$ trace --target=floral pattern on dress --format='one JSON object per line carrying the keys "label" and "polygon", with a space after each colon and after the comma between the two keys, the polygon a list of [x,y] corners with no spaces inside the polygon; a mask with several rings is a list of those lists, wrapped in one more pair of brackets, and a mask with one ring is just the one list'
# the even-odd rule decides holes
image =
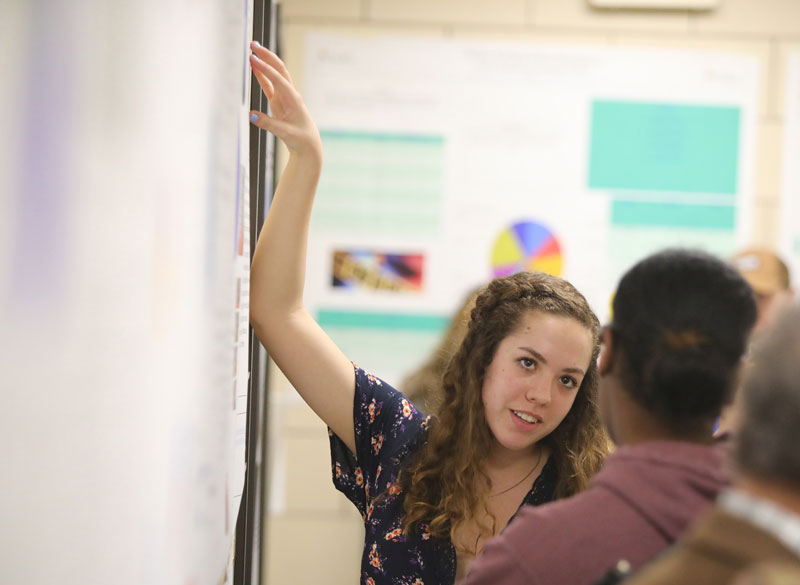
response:
{"label": "floral pattern on dress", "polygon": [[[356,453],[352,452],[339,437],[329,431],[334,485],[357,507],[364,521],[365,533],[360,584],[365,585],[453,585],[456,572],[456,551],[449,539],[431,538],[429,526],[423,523],[417,534],[407,534],[402,527],[404,497],[397,480],[402,467],[425,441],[431,417],[423,415],[408,399],[390,385],[355,366],[356,384],[353,409]],[[538,505],[552,500],[556,481],[555,465],[549,460],[521,504]]]}

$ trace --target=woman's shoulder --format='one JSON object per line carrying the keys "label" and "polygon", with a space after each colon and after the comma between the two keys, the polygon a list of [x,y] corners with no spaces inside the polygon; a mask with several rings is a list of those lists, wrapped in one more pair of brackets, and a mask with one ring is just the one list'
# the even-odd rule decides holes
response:
{"label": "woman's shoulder", "polygon": [[376,400],[396,402],[409,401],[398,389],[383,379],[364,369],[354,362],[351,362],[354,369],[356,380],[356,388],[357,396],[363,400],[376,398]]}
{"label": "woman's shoulder", "polygon": [[385,428],[388,424],[395,427],[395,431],[403,431],[410,427],[423,431],[427,430],[432,417],[421,412],[404,394],[382,379],[363,369],[354,363],[356,378],[356,395],[355,414],[356,418],[364,418],[370,425],[379,422]]}

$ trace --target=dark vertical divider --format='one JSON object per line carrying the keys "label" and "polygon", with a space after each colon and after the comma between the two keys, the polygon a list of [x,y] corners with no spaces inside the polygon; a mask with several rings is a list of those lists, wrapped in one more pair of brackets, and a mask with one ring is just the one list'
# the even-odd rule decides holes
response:
{"label": "dark vertical divider", "polygon": [[[266,493],[267,453],[267,355],[250,328],[249,378],[246,455],[247,463],[244,489],[236,526],[234,569],[234,585],[262,585],[266,580],[262,574],[263,560],[266,538],[266,532],[263,520],[267,505]],[[274,137],[251,126],[250,131],[250,194],[251,258],[273,193],[275,157]],[[253,13],[253,39],[265,46],[275,49],[277,40],[277,7],[272,0],[254,0]],[[251,109],[266,111],[267,103],[254,77],[251,84]]]}

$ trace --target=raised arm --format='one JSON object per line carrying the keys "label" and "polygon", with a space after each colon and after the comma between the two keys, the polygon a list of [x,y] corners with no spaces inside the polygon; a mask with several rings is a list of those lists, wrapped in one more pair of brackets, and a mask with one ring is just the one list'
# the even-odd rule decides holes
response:
{"label": "raised arm", "polygon": [[289,160],[281,177],[255,250],[251,271],[250,321],[258,338],[298,392],[323,421],[355,452],[353,413],[355,377],[351,363],[313,319],[303,304],[307,241],[311,209],[322,165],[322,147],[319,134],[283,62],[274,54],[254,42],[250,62],[255,75],[271,106],[271,116],[255,111],[251,117],[257,127],[271,132],[285,143],[289,151]]}

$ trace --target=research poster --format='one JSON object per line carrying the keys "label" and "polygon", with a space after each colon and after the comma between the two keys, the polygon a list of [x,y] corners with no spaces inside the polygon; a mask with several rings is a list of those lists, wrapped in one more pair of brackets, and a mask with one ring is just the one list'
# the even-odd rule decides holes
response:
{"label": "research poster", "polygon": [[0,141],[12,164],[0,171],[0,184],[8,186],[0,239],[0,313],[4,385],[0,397],[0,457],[5,469],[0,507],[0,583],[220,585],[230,573],[229,561],[244,474],[244,439],[247,398],[249,271],[249,149],[247,57],[252,0],[193,2],[190,7],[148,0],[115,4],[76,0],[69,2],[12,2],[8,30],[20,64],[5,78],[14,115]]}
{"label": "research poster", "polygon": [[306,300],[319,321],[352,360],[396,384],[427,356],[468,291],[491,278],[521,269],[546,271],[570,279],[587,297],[602,320],[608,318],[610,301],[619,276],[639,258],[666,246],[695,246],[725,257],[748,239],[752,216],[754,139],[756,126],[758,69],[754,59],[724,54],[630,48],[539,45],[390,37],[371,38],[312,34],[306,38],[305,100],[319,127],[325,150],[325,163],[312,216]]}

